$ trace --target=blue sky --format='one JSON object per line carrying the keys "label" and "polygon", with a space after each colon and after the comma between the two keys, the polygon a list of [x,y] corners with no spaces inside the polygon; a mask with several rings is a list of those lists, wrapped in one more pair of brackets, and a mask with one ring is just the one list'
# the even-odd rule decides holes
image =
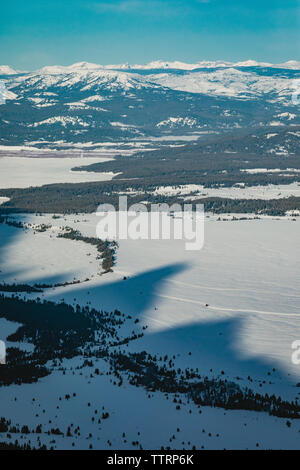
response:
{"label": "blue sky", "polygon": [[47,65],[61,64],[68,65],[81,60],[103,64],[128,62],[133,63],[144,63],[157,59],[193,62],[206,59],[243,60],[250,58],[263,61],[278,62],[294,59],[300,61],[300,0],[45,0],[9,0],[1,4],[0,33],[0,63],[23,69],[32,69]]}

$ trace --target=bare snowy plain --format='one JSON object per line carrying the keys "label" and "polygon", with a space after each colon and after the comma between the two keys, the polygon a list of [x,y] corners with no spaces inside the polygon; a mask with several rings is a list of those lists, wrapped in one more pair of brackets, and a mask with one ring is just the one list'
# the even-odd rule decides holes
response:
{"label": "bare snowy plain", "polygon": [[[183,240],[120,240],[116,263],[112,273],[101,274],[95,248],[82,242],[56,238],[64,226],[71,227],[90,237],[95,237],[98,219],[95,214],[59,216],[53,220],[53,214],[13,216],[28,226],[26,230],[4,224],[0,225],[0,281],[24,283],[43,282],[56,283],[89,278],[88,282],[49,289],[42,294],[27,294],[27,298],[38,296],[52,300],[89,306],[110,311],[117,309],[132,316],[132,322],[123,329],[130,331],[138,317],[140,325],[147,326],[144,336],[126,347],[129,352],[147,351],[154,355],[174,357],[176,368],[198,367],[203,376],[233,380],[258,392],[278,395],[291,401],[299,396],[300,365],[293,365],[291,358],[293,341],[300,339],[300,296],[299,291],[300,227],[298,217],[267,217],[236,220],[229,214],[221,219],[211,214],[205,214],[205,246],[199,251],[186,252]],[[42,423],[43,429],[60,427],[65,435],[31,434],[17,437],[21,443],[30,442],[35,446],[40,442],[58,449],[100,448],[129,449],[141,447],[151,449],[163,447],[220,449],[227,448],[299,448],[300,423],[294,419],[288,427],[285,420],[262,412],[237,411],[199,406],[184,397],[179,410],[174,402],[175,394],[153,393],[124,381],[121,387],[115,385],[104,360],[98,358],[93,365],[101,371],[100,375],[90,374],[88,367],[82,367],[82,359],[67,360],[50,375],[33,384],[14,385],[0,388],[0,415],[12,420],[13,424],[26,424],[33,428]],[[23,167],[23,176],[28,185],[37,185],[32,169],[40,159],[31,159],[31,166]],[[4,340],[18,325],[0,320],[0,339]],[[68,178],[71,161],[53,173],[53,183],[58,173]],[[95,418],[99,411],[109,413],[109,418],[99,422]],[[72,432],[67,437],[67,427],[80,426],[80,434]],[[34,229],[41,224],[51,226],[42,232]],[[1,171],[0,187],[5,188],[6,180]],[[5,433],[0,440],[11,440]],[[81,367],[81,373],[76,373],[76,367]],[[19,187],[10,180],[10,186]],[[68,393],[72,399],[64,398]]]}
{"label": "bare snowy plain", "polygon": [[23,188],[33,186],[40,186],[53,183],[75,183],[95,181],[104,181],[109,180],[113,177],[113,173],[99,173],[77,172],[71,171],[74,166],[74,161],[81,162],[85,164],[89,164],[101,162],[109,160],[109,158],[93,157],[84,157],[76,159],[71,157],[59,158],[42,158],[35,158],[33,162],[31,157],[6,157],[4,156],[0,158],[0,175],[1,173],[0,185],[2,189],[11,188]]}

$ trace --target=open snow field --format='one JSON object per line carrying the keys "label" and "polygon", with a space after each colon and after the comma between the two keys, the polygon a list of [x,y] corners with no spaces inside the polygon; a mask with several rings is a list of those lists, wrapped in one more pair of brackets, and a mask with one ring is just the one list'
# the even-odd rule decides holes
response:
{"label": "open snow field", "polygon": [[[190,348],[193,340],[193,348],[201,353],[201,363],[205,359],[195,331],[210,333],[209,329],[226,328],[230,344],[225,345],[229,368],[240,366],[247,357],[275,365],[287,373],[299,374],[299,369],[291,363],[291,343],[300,336],[299,268],[300,250],[299,244],[300,230],[299,222],[288,219],[274,220],[270,219],[218,222],[215,217],[206,219],[204,248],[199,251],[185,251],[184,241],[120,240],[117,255],[117,262],[113,272],[99,277],[99,265],[95,258],[94,248],[85,243],[55,238],[59,226],[72,226],[85,235],[94,236],[98,220],[95,215],[78,216],[67,216],[53,221],[50,216],[25,216],[30,222],[56,224],[54,228],[43,233],[24,232],[12,227],[1,226],[2,240],[8,240],[1,253],[2,265],[0,276],[8,282],[28,282],[51,279],[52,283],[92,277],[91,282],[52,290],[48,295],[72,301],[73,295],[84,304],[89,290],[89,299],[95,307],[111,310],[118,308],[123,312],[139,315],[149,326],[149,340],[155,337],[154,345],[164,350],[163,337],[174,336],[174,341],[182,343],[180,347]],[[225,360],[225,355],[216,350],[213,354],[217,363]],[[130,278],[123,282],[124,275]],[[185,334],[189,341],[184,341]]]}
{"label": "open snow field", "polygon": [[[65,375],[59,370],[36,384],[15,385],[1,388],[0,415],[14,416],[14,421],[21,424],[25,422],[31,429],[42,423],[44,431],[57,427],[65,432],[71,424],[72,437],[52,436],[45,434],[30,434],[29,440],[36,446],[38,438],[48,446],[53,446],[58,449],[88,449],[91,444],[94,449],[139,449],[141,444],[144,449],[157,449],[168,446],[172,449],[191,449],[193,445],[198,449],[257,449],[272,449],[277,448],[298,449],[300,424],[295,420],[289,428],[284,420],[263,413],[240,411],[228,411],[223,409],[206,407],[198,408],[194,403],[184,400],[178,411],[171,394],[168,399],[161,392],[147,393],[144,389],[130,386],[126,383],[121,387],[114,386],[107,375],[95,376],[91,379],[87,370],[82,369],[82,375],[74,374],[74,368],[81,363],[75,359],[64,363],[67,368]],[[105,374],[107,368],[105,363],[100,360],[94,364]],[[104,409],[110,416],[98,424],[97,419]],[[64,399],[66,394],[72,394],[75,390],[77,395],[69,400]],[[75,435],[73,431],[76,426],[80,426],[80,436]],[[24,443],[29,439],[15,435],[19,442]],[[140,442],[137,446],[132,445],[134,441]],[[5,435],[2,440],[7,440]]]}
{"label": "open snow field", "polygon": [[0,197],[0,205],[8,201],[9,199],[10,198],[4,197]]}
{"label": "open snow field", "polygon": [[[173,356],[177,368],[198,367],[202,376],[225,378],[262,393],[274,394],[292,400],[299,397],[300,365],[293,365],[291,358],[293,341],[300,340],[300,295],[299,290],[300,220],[289,217],[264,217],[257,220],[218,220],[217,216],[205,217],[205,245],[201,251],[186,251],[183,240],[120,240],[117,252],[117,260],[112,273],[102,274],[95,246],[57,237],[62,227],[72,227],[87,236],[95,237],[98,218],[93,214],[61,216],[55,219],[49,215],[35,215],[13,216],[27,223],[52,225],[41,233],[35,228],[22,229],[0,224],[0,282],[15,283],[58,283],[89,280],[79,284],[45,289],[43,294],[27,294],[28,298],[38,296],[52,300],[91,306],[109,311],[118,310],[140,320],[140,325],[148,325],[143,337],[128,344],[128,352],[148,351],[152,354]],[[74,373],[76,366],[82,366],[82,358],[63,361],[65,372],[59,368],[36,384],[14,385],[0,388],[0,417],[13,418],[13,422],[34,427],[41,423],[44,429],[59,427],[65,432],[72,423],[81,427],[81,436],[64,437],[42,434],[42,442],[60,448],[86,448],[92,444],[94,448],[133,448],[132,441],[138,441],[145,448],[159,448],[163,445],[175,448],[251,448],[291,448],[298,448],[300,425],[295,419],[289,428],[285,420],[263,413],[236,411],[197,406],[185,398],[178,411],[172,396],[135,387],[125,380],[121,388],[113,385],[111,376],[107,374],[107,362],[97,358],[94,364],[102,373],[91,377],[89,368],[83,366],[82,374]],[[71,168],[78,165],[78,159],[2,157],[0,161],[0,188],[37,186],[47,183],[111,180],[112,174],[72,172]],[[274,187],[253,188],[228,188],[226,197],[283,197],[291,194],[299,196],[299,185],[293,184]],[[0,323],[0,339],[5,340],[19,326],[2,319]],[[185,199],[194,191],[206,192],[202,187],[164,188],[166,193],[178,190]],[[92,419],[96,409],[102,411],[102,406],[111,415],[99,425]],[[31,433],[27,438],[35,446],[39,435]],[[83,158],[85,165],[105,158]],[[75,392],[76,396],[69,400],[59,398]],[[23,343],[20,348],[28,351],[31,345]],[[130,334],[132,323],[123,327]],[[8,347],[21,345],[7,342]]]}
{"label": "open snow field", "polygon": [[0,157],[0,189],[13,188],[24,188],[32,186],[39,186],[56,183],[76,183],[96,181],[106,181],[111,180],[114,174],[110,172],[104,173],[96,173],[81,171],[70,171],[74,166],[83,164],[87,165],[105,161],[111,159],[98,157],[85,157],[76,159],[72,158],[55,158],[43,157],[34,159],[25,157]]}
{"label": "open snow field", "polygon": [[300,183],[294,182],[295,183],[277,185],[271,184],[263,186],[259,185],[253,186],[245,186],[244,184],[232,186],[233,187],[206,188],[202,185],[191,184],[176,186],[163,186],[156,189],[153,193],[154,195],[177,196],[181,197],[186,201],[192,201],[199,198],[210,197],[215,197],[237,199],[262,199],[266,200],[275,199],[279,199],[292,196],[299,197],[300,195]]}
{"label": "open snow field", "polygon": [[[298,395],[299,367],[291,363],[291,343],[300,338],[299,247],[300,225],[289,218],[218,222],[214,216],[206,219],[204,248],[198,252],[185,251],[183,241],[120,241],[114,272],[100,276],[92,247],[85,243],[55,238],[59,226],[71,226],[89,236],[95,236],[97,216],[68,216],[53,220],[51,216],[25,216],[21,219],[34,223],[49,223],[56,227],[41,233],[0,225],[1,242],[1,278],[8,282],[48,280],[54,283],[91,276],[91,281],[82,284],[46,290],[44,295],[53,300],[65,299],[67,303],[85,305],[88,299],[95,308],[111,310],[117,308],[148,325],[145,336],[128,346],[130,351],[146,351],[157,354],[175,354],[177,367],[198,367],[202,374],[219,376],[223,370],[225,379],[238,379],[241,386],[248,386],[257,391],[294,399]],[[66,429],[71,423],[80,424],[82,432],[76,439],[55,437],[57,448],[69,448],[74,440],[74,448],[86,448],[92,443],[94,448],[109,448],[108,440],[112,441],[112,448],[132,448],[132,441],[138,440],[144,448],[158,448],[163,445],[179,448],[190,448],[193,444],[198,448],[255,448],[258,442],[260,448],[299,448],[299,426],[296,419],[288,429],[284,420],[262,413],[216,409],[201,406],[201,415],[195,404],[184,401],[180,411],[176,410],[172,398],[158,392],[148,394],[144,389],[131,386],[125,382],[122,387],[114,387],[108,375],[91,378],[83,368],[83,375],[73,374],[74,367],[80,360],[64,361],[67,368],[65,376],[59,370],[35,384],[0,388],[0,415],[14,416],[14,421],[36,425],[42,423]],[[104,406],[111,416],[99,426],[90,423],[94,410]],[[75,391],[77,395],[75,399],[59,401],[59,397]],[[101,359],[97,363],[101,371],[105,371],[106,365]],[[2,327],[4,337],[9,325],[5,323]],[[121,436],[126,431],[126,443]],[[170,443],[173,433],[177,437]],[[86,408],[89,401],[93,408]]]}

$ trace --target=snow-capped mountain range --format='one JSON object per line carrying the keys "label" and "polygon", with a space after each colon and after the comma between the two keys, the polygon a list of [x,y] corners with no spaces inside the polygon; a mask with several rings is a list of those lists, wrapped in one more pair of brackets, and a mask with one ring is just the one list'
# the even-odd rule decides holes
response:
{"label": "snow-capped mountain range", "polygon": [[[109,65],[102,65],[83,61],[75,63],[69,66],[62,66],[58,65],[50,66],[46,66],[37,70],[37,72],[52,73],[70,72],[84,70],[99,70],[103,69],[120,70],[131,70],[129,69],[138,70],[169,69],[178,70],[192,70],[204,68],[237,67],[265,67],[296,70],[300,70],[300,61],[291,60],[278,64],[274,64],[267,62],[260,62],[250,59],[245,61],[233,62],[219,60],[215,61],[209,61],[205,60],[194,63],[187,63],[179,61],[167,61],[159,60],[150,62],[146,64],[129,64],[129,63]],[[16,74],[21,72],[6,65],[0,66],[0,74]]]}
{"label": "snow-capped mountain range", "polygon": [[170,132],[219,132],[242,128],[294,125],[299,124],[300,62],[290,61],[283,64],[271,64],[248,60],[243,62],[233,63],[221,61],[203,61],[191,64],[176,61],[172,62],[155,61],[145,65],[131,65],[127,64],[104,66],[81,61],[69,66],[47,66],[33,72],[22,72],[14,70],[8,66],[0,66],[0,78],[6,83],[6,103],[0,107],[1,145],[25,144],[34,141],[56,142],[60,141],[77,142],[98,142],[102,140],[154,137]]}

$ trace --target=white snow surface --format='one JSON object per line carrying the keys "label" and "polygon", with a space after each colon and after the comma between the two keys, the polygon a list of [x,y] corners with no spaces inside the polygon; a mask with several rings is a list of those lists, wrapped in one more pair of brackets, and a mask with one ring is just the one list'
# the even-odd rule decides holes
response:
{"label": "white snow surface", "polygon": [[250,169],[242,169],[239,171],[244,172],[251,174],[266,173],[280,173],[284,174],[289,173],[299,173],[300,171],[300,169],[289,168],[282,170],[284,169],[274,168],[276,169],[258,168],[254,168]]}
{"label": "white snow surface", "polygon": [[[291,343],[300,333],[300,310],[298,286],[299,278],[298,269],[300,224],[288,218],[278,220],[268,217],[257,220],[250,220],[219,222],[216,216],[205,219],[205,246],[201,251],[186,252],[184,240],[120,240],[117,255],[117,264],[113,272],[99,278],[93,260],[85,257],[92,249],[89,245],[62,239],[56,239],[54,235],[60,226],[71,226],[90,236],[95,236],[98,219],[96,215],[66,216],[54,221],[49,216],[24,216],[26,220],[35,223],[47,223],[55,226],[53,230],[33,235],[31,231],[18,235],[18,229],[8,228],[16,236],[6,249],[1,278],[10,273],[10,279],[27,282],[32,278],[63,275],[68,272],[78,279],[94,270],[95,278],[89,283],[55,290],[51,296],[72,300],[76,291],[76,298],[84,303],[88,289],[90,293],[89,299],[94,306],[138,315],[151,327],[148,341],[155,340],[151,347],[172,348],[171,342],[161,346],[157,332],[175,332],[173,340],[184,349],[193,345],[196,363],[200,345],[197,346],[197,335],[190,330],[189,325],[212,324],[222,331],[223,323],[236,324],[237,328],[227,353],[232,360],[235,353],[239,356],[257,357],[268,363],[274,362],[285,371],[298,373],[298,368],[291,363]],[[225,367],[234,369],[238,364],[229,361]],[[215,363],[229,360],[224,357],[211,359]],[[28,253],[32,253],[30,266],[27,265]],[[130,278],[119,285],[124,275]],[[185,344],[185,333],[191,339]],[[49,261],[45,257],[44,249],[48,253]],[[74,258],[74,247],[78,253]],[[288,239],[288,244],[281,243]]]}
{"label": "white snow surface", "polygon": [[38,71],[40,72],[45,73],[56,73],[89,70],[118,69],[122,69],[126,70],[135,69],[147,70],[156,69],[168,69],[191,70],[202,68],[222,68],[231,66],[240,67],[267,67],[288,69],[295,70],[300,70],[300,61],[291,60],[280,64],[274,64],[267,62],[261,62],[250,59],[249,60],[234,62],[219,60],[212,61],[210,60],[203,60],[193,63],[188,63],[177,60],[172,61],[156,60],[150,62],[144,65],[142,64],[130,64],[126,63],[120,64],[103,65],[86,62],[78,62],[68,66],[63,66],[57,65],[44,67]]}
{"label": "white snow surface", "polygon": [[166,127],[170,128],[177,127],[192,127],[196,126],[197,122],[195,119],[187,117],[170,117],[167,119],[159,122],[155,125],[159,128]]}
{"label": "white snow surface", "polygon": [[[95,365],[101,371],[101,375],[90,378],[89,369],[84,367],[81,375],[73,372],[75,368],[82,365],[82,361],[75,359],[63,362],[66,369],[65,375],[58,370],[48,377],[41,379],[38,384],[15,385],[1,388],[0,414],[7,417],[13,416],[13,422],[28,424],[31,429],[43,424],[43,433],[26,435],[21,439],[23,443],[30,439],[32,445],[37,445],[37,438],[56,449],[89,449],[90,444],[96,449],[105,449],[114,454],[114,449],[133,450],[139,448],[131,444],[137,440],[144,449],[158,449],[169,446],[173,449],[191,449],[192,447],[210,449],[256,449],[258,444],[260,449],[299,449],[299,426],[296,419],[289,429],[284,420],[261,413],[241,411],[226,411],[222,409],[205,407],[200,408],[184,399],[180,410],[177,410],[171,394],[168,400],[161,392],[148,393],[142,388],[131,387],[126,381],[121,388],[111,384],[110,376],[106,376],[107,366],[102,360],[95,361]],[[58,427],[66,434],[68,427],[73,423],[72,437],[48,436],[44,433],[49,429]],[[109,412],[109,418],[97,425],[97,420],[103,409]],[[76,391],[76,396],[66,401],[65,396]],[[73,435],[76,426],[80,426],[80,436]],[[5,434],[1,434],[1,440],[10,441]],[[13,435],[13,439],[20,439],[20,435]],[[169,442],[174,434],[175,439]]]}
{"label": "white snow surface", "polygon": [[242,71],[234,68],[226,68],[207,72],[203,71],[189,73],[182,75],[167,73],[157,74],[148,76],[148,79],[155,83],[177,90],[194,93],[200,93],[212,95],[246,98],[254,97],[268,93],[276,93],[280,101],[285,101],[290,100],[291,95],[295,90],[295,79],[282,78],[270,76],[264,76],[251,72]]}
{"label": "white snow surface", "polygon": [[71,171],[75,166],[88,165],[94,163],[110,160],[107,158],[96,157],[68,158],[53,158],[43,157],[39,158],[17,157],[8,156],[10,157],[0,157],[0,189],[11,188],[24,188],[32,186],[41,186],[46,184],[59,183],[74,183],[96,181],[107,181],[112,179],[114,174],[110,172],[104,173],[97,173],[82,171]]}
{"label": "white snow surface", "polygon": [[[55,221],[51,215],[41,216],[27,215],[16,217],[35,224],[46,223],[54,227],[41,234],[0,225],[2,246],[0,279],[29,282],[50,279],[53,283],[93,275],[88,283],[53,289],[42,295],[54,300],[85,305],[87,300],[97,309],[120,310],[137,318],[149,327],[142,339],[129,345],[129,351],[146,351],[159,355],[175,355],[177,367],[197,367],[205,375],[218,375],[224,370],[223,378],[238,380],[241,385],[263,392],[294,399],[298,391],[295,385],[299,377],[299,367],[291,363],[292,342],[300,337],[299,270],[298,266],[300,225],[288,218],[278,220],[268,217],[259,220],[219,221],[214,215],[206,219],[204,248],[197,252],[187,252],[181,240],[120,240],[117,255],[117,263],[113,272],[99,277],[93,247],[83,243],[55,238],[61,226],[72,226],[88,236],[94,236],[98,219],[95,215],[65,215]],[[65,432],[70,424],[80,425],[82,436],[69,438],[55,437],[56,448],[70,448],[73,441],[75,448],[109,448],[108,439],[112,442],[112,449],[132,449],[132,441],[137,440],[146,448],[159,448],[164,444],[179,449],[192,446],[210,448],[255,448],[258,442],[260,448],[299,448],[299,424],[294,419],[290,428],[286,426],[286,420],[260,413],[201,407],[201,415],[196,405],[184,399],[180,410],[176,410],[171,394],[168,399],[160,392],[153,393],[129,385],[125,379],[122,387],[114,386],[106,373],[107,365],[100,359],[93,363],[102,373],[91,378],[89,369],[83,368],[82,375],[72,372],[83,360],[64,361],[66,375],[59,370],[35,384],[0,388],[0,416],[13,417],[14,422],[35,426],[42,423],[44,430],[57,426]],[[103,405],[111,417],[98,425],[91,421],[96,409],[101,411]],[[68,400],[58,398],[74,392],[77,396]],[[42,434],[40,439],[48,444],[53,438]],[[9,326],[0,323],[0,337],[2,328],[4,337]],[[35,444],[37,436],[31,434],[28,438]],[[174,433],[176,437],[171,444],[169,440]],[[126,432],[126,442],[121,437]]]}
{"label": "white snow surface", "polygon": [[0,197],[0,205],[8,201],[9,199],[10,198],[4,197]]}
{"label": "white snow surface", "polygon": [[0,74],[3,75],[8,75],[17,74],[18,72],[11,67],[7,65],[1,65],[0,68]]}
{"label": "white snow surface", "polygon": [[[292,95],[297,91],[299,79],[276,74],[261,74],[248,67],[269,67],[296,70],[300,70],[299,62],[291,61],[284,64],[269,64],[250,61],[233,63],[221,61],[204,61],[193,64],[187,64],[180,62],[171,62],[155,61],[145,65],[135,65],[131,66],[127,64],[105,66],[83,62],[78,63],[68,66],[47,66],[35,71],[19,75],[8,80],[8,86],[11,91],[22,83],[26,88],[33,87],[38,90],[42,91],[54,86],[62,88],[69,88],[74,85],[78,85],[82,91],[94,90],[97,85],[112,92],[119,90],[126,92],[148,88],[166,87],[176,90],[220,96],[236,97],[247,99],[261,97],[267,94],[272,102],[275,98],[285,105],[290,104]],[[290,120],[294,119],[294,113],[279,113],[278,118]],[[53,106],[51,100],[45,100],[34,105],[38,107]],[[132,72],[132,69],[139,70],[150,70],[149,74]],[[151,74],[151,70],[155,71],[161,69],[163,73],[155,73]],[[181,69],[184,73],[178,74],[175,69]],[[14,100],[14,94],[9,97]]]}
{"label": "white snow surface", "polygon": [[[300,196],[300,184],[296,182],[284,185],[273,185],[271,184],[263,186],[244,186],[244,183],[237,184],[236,186],[230,187],[206,188],[203,185],[191,184],[175,186],[162,186],[153,191],[153,195],[181,196],[186,200],[191,200],[199,198],[212,197],[217,197],[237,199],[278,199],[291,196]],[[277,170],[257,169],[246,169],[242,171],[250,173],[254,173],[277,172]],[[294,173],[299,170],[289,169],[287,170],[278,170],[286,175],[286,172]]]}

